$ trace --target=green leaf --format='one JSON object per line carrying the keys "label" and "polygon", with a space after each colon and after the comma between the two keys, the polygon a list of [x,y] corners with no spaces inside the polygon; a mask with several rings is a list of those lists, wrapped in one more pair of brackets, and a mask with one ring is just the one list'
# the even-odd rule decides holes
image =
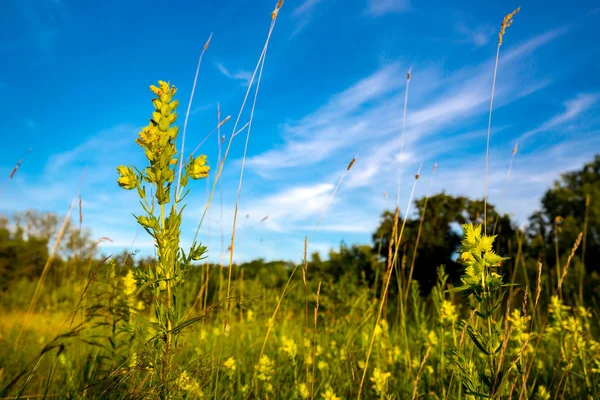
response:
{"label": "green leaf", "polygon": [[482,346],[482,345],[477,337],[478,335],[473,329],[471,326],[467,326],[467,332],[471,338],[473,342],[481,351],[487,355],[491,354]]}

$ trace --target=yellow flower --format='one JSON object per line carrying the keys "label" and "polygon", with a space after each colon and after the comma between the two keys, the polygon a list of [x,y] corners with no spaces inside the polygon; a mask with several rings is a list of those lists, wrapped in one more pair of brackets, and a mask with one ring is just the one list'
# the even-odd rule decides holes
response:
{"label": "yellow flower", "polygon": [[127,297],[133,294],[137,291],[136,281],[132,270],[129,270],[126,276],[125,276],[121,278],[123,283],[124,289],[124,293]]}
{"label": "yellow flower", "polygon": [[393,349],[393,359],[395,362],[399,362],[401,358],[402,354],[401,350],[400,350],[399,346],[394,346]]}
{"label": "yellow flower", "polygon": [[320,370],[324,370],[328,368],[328,363],[322,360],[317,363],[317,368]]}
{"label": "yellow flower", "polygon": [[383,331],[383,330],[379,324],[375,326],[374,333],[375,338],[379,338],[382,335]]}
{"label": "yellow flower", "polygon": [[262,355],[259,361],[259,364],[255,367],[258,371],[257,379],[264,381],[267,381],[271,379],[274,373],[274,362],[266,355]]}
{"label": "yellow flower", "polygon": [[327,387],[327,388],[324,394],[323,392],[321,395],[325,400],[341,400],[341,398],[337,397],[335,393],[331,387]]}
{"label": "yellow flower", "polygon": [[430,331],[427,338],[428,338],[428,341],[431,346],[436,346],[438,343],[438,338],[435,332],[433,331],[434,330]]}
{"label": "yellow flower", "polygon": [[389,372],[383,373],[380,368],[375,368],[373,375],[370,379],[373,383],[373,387],[377,394],[380,395],[386,391],[387,382],[392,373]]}
{"label": "yellow flower", "polygon": [[196,396],[196,398],[203,398],[203,394],[199,384],[197,381],[193,380],[191,376],[184,370],[176,380],[175,383],[180,390],[188,392]]}
{"label": "yellow flower", "polygon": [[318,355],[322,354],[323,350],[322,346],[321,345],[317,345],[315,350],[315,354]]}
{"label": "yellow flower", "polygon": [[310,397],[310,393],[306,384],[304,383],[300,383],[298,387],[298,391],[301,398],[303,399],[307,399]]}
{"label": "yellow flower", "polygon": [[163,81],[159,80],[159,88],[154,85],[150,85],[150,89],[154,94],[158,96],[163,103],[169,103],[177,90],[174,86],[169,87],[169,84]]}
{"label": "yellow flower", "polygon": [[254,313],[250,308],[247,312],[246,317],[247,315],[247,320],[249,321],[253,321],[254,319]]}
{"label": "yellow flower", "polygon": [[117,181],[120,187],[129,190],[135,189],[139,183],[136,175],[132,168],[123,165],[117,166],[117,170],[120,176]]}
{"label": "yellow flower", "polygon": [[305,364],[310,365],[312,365],[313,361],[312,353],[308,353],[306,356],[305,360]]}
{"label": "yellow flower", "polygon": [[455,323],[457,319],[457,317],[456,306],[449,301],[445,300],[443,300],[441,306],[441,318],[442,322],[446,322]]}
{"label": "yellow flower", "polygon": [[290,339],[283,335],[282,339],[282,343],[281,350],[286,353],[288,354],[288,355],[291,359],[295,359],[295,358],[297,354],[297,345],[293,339]]}
{"label": "yellow flower", "polygon": [[228,369],[231,371],[235,371],[236,369],[236,363],[234,358],[233,357],[229,357],[224,363],[223,365]]}
{"label": "yellow flower", "polygon": [[187,167],[187,172],[190,178],[195,179],[202,179],[207,177],[210,170],[210,168],[207,164],[207,155],[201,155],[190,161]]}
{"label": "yellow flower", "polygon": [[541,385],[538,388],[538,390],[535,397],[536,400],[549,400],[551,396],[550,395],[545,386]]}

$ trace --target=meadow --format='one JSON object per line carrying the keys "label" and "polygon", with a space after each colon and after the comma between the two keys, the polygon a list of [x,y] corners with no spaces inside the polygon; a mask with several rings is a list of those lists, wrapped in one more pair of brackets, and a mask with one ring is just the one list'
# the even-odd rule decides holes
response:
{"label": "meadow", "polygon": [[[312,234],[306,236],[303,258],[295,262],[257,260],[234,264],[238,207],[243,185],[243,160],[227,260],[222,265],[206,262],[207,249],[197,238],[216,191],[233,140],[245,139],[247,148],[269,42],[283,1],[273,10],[269,31],[237,118],[217,122],[217,136],[225,123],[233,124],[233,134],[223,144],[223,156],[210,166],[206,156],[190,152],[185,141],[188,108],[180,133],[176,87],[162,80],[150,87],[148,110],[151,120],[134,139],[147,159],[145,165],[116,165],[115,184],[139,199],[140,209],[131,210],[140,227],[155,243],[154,257],[141,258],[131,251],[99,257],[97,242],[81,230],[82,205],[79,201],[79,224],[70,216],[78,211],[76,197],[67,217],[31,212],[0,218],[0,399],[211,399],[578,399],[600,399],[600,264],[600,155],[579,170],[563,174],[544,196],[540,210],[523,229],[487,201],[488,166],[482,167],[482,200],[453,197],[443,193],[412,199],[419,175],[401,189],[411,192],[409,204],[385,211],[371,244],[341,246],[324,260],[310,249]],[[210,195],[191,246],[183,249],[181,227],[187,192],[203,179],[210,179]],[[499,55],[506,31],[519,9],[503,19],[496,50]],[[331,197],[361,159],[351,159]],[[243,109],[251,109],[250,123],[238,127]],[[489,148],[494,92],[492,86],[487,142]],[[318,230],[327,205],[311,232]],[[407,73],[406,100],[411,75]]]}

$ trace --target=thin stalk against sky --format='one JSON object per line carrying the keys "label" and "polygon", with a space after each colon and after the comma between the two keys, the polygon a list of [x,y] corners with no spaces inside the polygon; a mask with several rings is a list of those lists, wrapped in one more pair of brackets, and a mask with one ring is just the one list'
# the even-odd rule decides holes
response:
{"label": "thin stalk against sky", "polygon": [[179,159],[179,164],[177,180],[176,189],[176,203],[179,199],[179,192],[182,169],[184,161],[184,149],[186,134],[188,119],[191,111],[191,107],[198,78],[200,68],[203,57],[210,43],[212,36],[212,32],[204,46],[199,58],[196,71],[191,93],[184,121],[183,134],[182,138],[181,149]]}
{"label": "thin stalk against sky", "polygon": [[484,233],[487,232],[487,192],[488,178],[489,156],[489,150],[491,131],[491,127],[493,106],[498,66],[500,48],[503,42],[503,36],[507,27],[511,25],[513,21],[513,17],[520,11],[520,7],[504,17],[499,34],[499,40],[497,46],[493,78],[488,122],[486,146],[485,167],[484,192],[484,216],[483,221],[484,229]]}
{"label": "thin stalk against sky", "polygon": [[409,87],[411,76],[411,72],[412,68],[409,68],[407,75],[405,91],[404,105],[403,110],[403,116],[401,132],[401,142],[399,158],[398,173],[398,177],[396,203],[396,208],[400,207],[399,206],[399,202],[401,181],[402,168],[402,161],[404,146],[404,138],[406,118]]}

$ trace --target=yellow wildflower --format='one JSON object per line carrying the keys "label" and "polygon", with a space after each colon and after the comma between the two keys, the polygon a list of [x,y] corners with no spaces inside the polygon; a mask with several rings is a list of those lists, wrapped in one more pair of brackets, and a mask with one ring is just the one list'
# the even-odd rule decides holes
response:
{"label": "yellow wildflower", "polygon": [[123,165],[121,165],[116,168],[120,176],[117,181],[120,187],[129,190],[135,189],[139,184],[139,182],[136,174],[131,167],[127,167]]}
{"label": "yellow wildflower", "polygon": [[432,329],[427,336],[429,344],[432,346],[435,346],[439,343],[438,338],[436,334]]}
{"label": "yellow wildflower", "polygon": [[331,387],[327,387],[326,391],[320,395],[326,400],[341,400],[335,393]]}
{"label": "yellow wildflower", "polygon": [[193,395],[197,398],[203,398],[204,396],[198,382],[192,379],[192,377],[184,370],[176,380],[175,383],[180,390],[188,392]]}
{"label": "yellow wildflower", "polygon": [[551,398],[550,394],[546,388],[545,386],[541,385],[537,387],[539,388],[538,389],[535,398],[537,400],[548,400]]}
{"label": "yellow wildflower", "polygon": [[266,355],[261,356],[258,366],[255,366],[258,372],[257,378],[263,381],[267,381],[271,379],[274,373],[274,362]]}
{"label": "yellow wildflower", "polygon": [[229,357],[224,363],[223,365],[228,369],[231,371],[235,371],[236,369],[236,363],[234,358],[233,357]]}
{"label": "yellow wildflower", "polygon": [[370,379],[373,383],[373,387],[377,394],[380,395],[386,391],[387,382],[392,373],[389,372],[383,373],[380,368],[375,368],[373,375]]}
{"label": "yellow wildflower", "polygon": [[305,358],[305,364],[310,365],[312,365],[313,361],[312,353],[307,353],[306,357]]}
{"label": "yellow wildflower", "polygon": [[301,398],[303,399],[307,399],[310,397],[310,393],[306,384],[304,383],[300,383],[298,387],[298,391]]}
{"label": "yellow wildflower", "polygon": [[129,270],[127,274],[123,277],[121,278],[123,283],[124,289],[123,293],[127,296],[129,296],[133,294],[137,291],[136,281],[132,270]]}
{"label": "yellow wildflower", "polygon": [[441,306],[441,317],[442,323],[445,322],[455,323],[457,319],[457,317],[456,306],[449,301],[445,300],[443,300]]}
{"label": "yellow wildflower", "polygon": [[282,344],[281,349],[285,354],[286,352],[291,359],[295,359],[295,358],[297,354],[297,345],[293,339],[290,339],[283,335],[282,340]]}
{"label": "yellow wildflower", "polygon": [[202,179],[207,177],[210,170],[210,168],[207,164],[207,155],[201,155],[191,160],[187,167],[187,172],[190,178],[195,179]]}

